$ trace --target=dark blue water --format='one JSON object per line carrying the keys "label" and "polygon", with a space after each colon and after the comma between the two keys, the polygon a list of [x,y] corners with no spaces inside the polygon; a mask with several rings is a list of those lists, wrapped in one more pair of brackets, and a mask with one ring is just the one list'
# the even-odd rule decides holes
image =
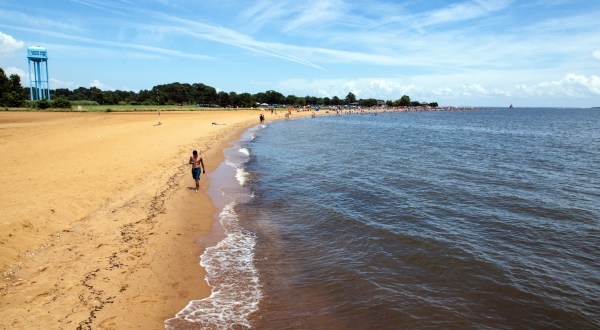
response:
{"label": "dark blue water", "polygon": [[234,206],[239,225],[252,240],[253,262],[260,284],[257,307],[241,325],[262,329],[316,328],[337,329],[504,328],[565,329],[600,329],[600,130],[600,111],[581,109],[490,109],[474,111],[422,112],[336,115],[270,123],[241,145],[248,156],[242,163],[247,174],[243,184],[253,197]]}

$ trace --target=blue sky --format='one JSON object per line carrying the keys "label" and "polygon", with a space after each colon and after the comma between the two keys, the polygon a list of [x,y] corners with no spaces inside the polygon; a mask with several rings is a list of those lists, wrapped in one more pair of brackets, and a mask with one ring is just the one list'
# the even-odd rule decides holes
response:
{"label": "blue sky", "polygon": [[585,107],[600,106],[600,0],[506,0],[418,1],[276,0],[242,1],[220,0],[52,0],[0,0],[0,65],[8,74],[17,73],[28,87],[26,48],[37,44],[48,49],[51,88],[97,87],[106,90],[139,90],[170,82],[203,83],[224,91],[256,93],[271,90],[298,96],[344,97],[351,91],[359,98],[394,100],[406,94],[414,100],[457,106],[568,106]]}

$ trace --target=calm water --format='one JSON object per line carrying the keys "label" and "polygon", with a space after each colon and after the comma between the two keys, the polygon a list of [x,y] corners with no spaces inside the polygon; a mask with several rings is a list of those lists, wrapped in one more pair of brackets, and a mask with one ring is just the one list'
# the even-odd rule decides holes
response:
{"label": "calm water", "polygon": [[600,111],[581,109],[504,109],[500,110],[363,114],[332,116],[275,122],[252,130],[226,154],[232,182],[220,181],[223,212],[219,215],[228,237],[203,256],[203,265],[211,270],[216,291],[211,298],[193,303],[178,316],[192,327],[279,329],[294,328],[368,329],[429,328],[484,328],[600,329],[600,122]]}

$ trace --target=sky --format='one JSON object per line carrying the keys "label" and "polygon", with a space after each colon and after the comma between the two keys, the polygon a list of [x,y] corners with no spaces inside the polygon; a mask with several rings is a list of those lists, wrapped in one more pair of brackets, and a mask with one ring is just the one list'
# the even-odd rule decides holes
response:
{"label": "sky", "polygon": [[8,74],[20,74],[23,86],[29,86],[26,51],[31,45],[47,48],[50,88],[96,87],[105,90],[130,90],[134,92],[173,82],[206,84],[224,92],[253,93],[274,90],[286,95],[345,98],[350,91],[360,99],[396,100],[407,94],[413,101],[437,102],[441,105],[451,106],[596,107],[600,105],[600,0],[490,0],[428,1],[378,0],[360,1],[338,0],[259,0],[255,1],[207,0],[0,0],[0,67]]}

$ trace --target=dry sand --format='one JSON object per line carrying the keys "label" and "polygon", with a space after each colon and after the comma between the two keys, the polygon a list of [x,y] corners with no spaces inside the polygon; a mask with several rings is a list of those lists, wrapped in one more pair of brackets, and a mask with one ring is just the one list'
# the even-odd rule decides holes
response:
{"label": "dry sand", "polygon": [[208,182],[204,175],[201,179],[202,192],[196,193],[187,162],[193,148],[197,149],[204,158],[208,174],[224,160],[222,150],[258,121],[259,111],[162,112],[157,126],[157,113],[66,113],[0,112],[0,263],[0,328],[13,329],[77,328],[88,329],[161,329],[165,319],[172,317],[191,300],[208,296],[211,290],[204,281],[204,272],[199,263],[202,247],[195,241],[210,232],[216,210],[206,192]]}

